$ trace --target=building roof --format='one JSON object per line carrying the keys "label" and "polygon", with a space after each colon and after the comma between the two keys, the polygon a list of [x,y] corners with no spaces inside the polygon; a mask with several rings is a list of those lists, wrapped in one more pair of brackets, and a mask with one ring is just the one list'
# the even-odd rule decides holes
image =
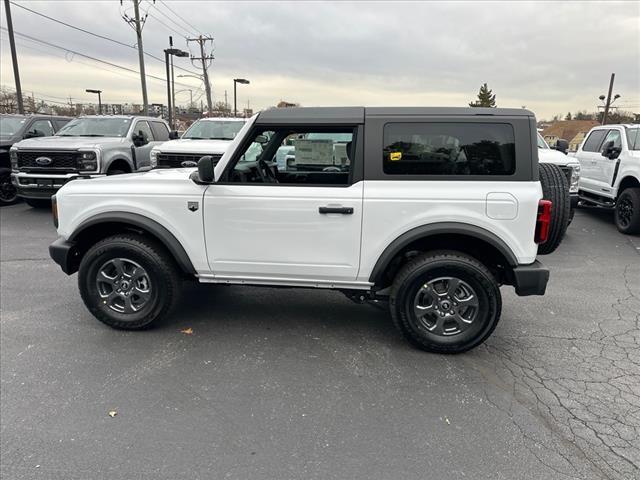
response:
{"label": "building roof", "polygon": [[551,136],[567,140],[568,141],[573,139],[579,132],[587,132],[595,126],[599,125],[599,122],[594,120],[565,120],[563,121],[556,121],[542,131],[541,133],[543,137]]}

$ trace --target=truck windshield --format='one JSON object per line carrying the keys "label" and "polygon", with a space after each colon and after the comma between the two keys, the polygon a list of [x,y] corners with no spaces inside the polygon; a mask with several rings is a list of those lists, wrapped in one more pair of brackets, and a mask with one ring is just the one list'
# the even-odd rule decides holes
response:
{"label": "truck windshield", "polygon": [[537,147],[541,149],[549,149],[549,148],[546,142],[539,132],[537,135]]}
{"label": "truck windshield", "polygon": [[27,120],[23,117],[13,116],[2,116],[0,119],[0,136],[12,136],[19,132]]}
{"label": "truck windshield", "polygon": [[627,128],[627,137],[629,150],[636,150],[634,151],[640,150],[640,127],[634,127],[630,128]]}
{"label": "truck windshield", "polygon": [[131,120],[127,118],[79,118],[73,120],[65,125],[57,134],[57,136],[109,137],[124,137],[128,132]]}
{"label": "truck windshield", "polygon": [[243,121],[207,120],[199,120],[192,125],[185,133],[182,137],[184,139],[192,139],[196,140],[203,139],[228,140],[233,140],[237,134],[242,128],[245,122]]}

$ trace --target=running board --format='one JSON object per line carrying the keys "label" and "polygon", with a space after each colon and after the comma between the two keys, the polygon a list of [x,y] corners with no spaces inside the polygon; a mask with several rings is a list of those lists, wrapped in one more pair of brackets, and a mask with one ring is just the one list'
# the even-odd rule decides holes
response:
{"label": "running board", "polygon": [[614,208],[615,206],[615,202],[611,201],[604,201],[599,199],[599,198],[588,196],[581,194],[578,199],[595,204],[602,207],[609,208]]}
{"label": "running board", "polygon": [[370,290],[373,285],[371,282],[348,282],[332,281],[309,279],[311,280],[291,278],[254,277],[216,276],[207,274],[202,274],[198,275],[199,282],[204,283],[230,284],[241,285],[283,287],[321,288],[332,289],[343,289]]}

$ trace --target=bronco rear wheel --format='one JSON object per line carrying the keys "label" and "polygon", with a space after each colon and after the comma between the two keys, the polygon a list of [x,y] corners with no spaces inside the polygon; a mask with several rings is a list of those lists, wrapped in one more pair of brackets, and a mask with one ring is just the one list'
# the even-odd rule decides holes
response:
{"label": "bronco rear wheel", "polygon": [[419,255],[401,268],[394,281],[390,297],[390,306],[392,317],[396,326],[407,340],[415,346],[427,351],[441,353],[458,353],[466,351],[484,342],[491,334],[499,321],[501,309],[501,296],[497,282],[489,270],[477,260],[463,253],[451,251],[441,251]]}
{"label": "bronco rear wheel", "polygon": [[176,303],[180,288],[180,276],[174,261],[160,244],[139,235],[115,235],[99,242],[89,249],[81,261],[78,278],[79,289],[83,300],[90,312],[100,321],[114,328],[132,330],[145,328],[166,315]]}

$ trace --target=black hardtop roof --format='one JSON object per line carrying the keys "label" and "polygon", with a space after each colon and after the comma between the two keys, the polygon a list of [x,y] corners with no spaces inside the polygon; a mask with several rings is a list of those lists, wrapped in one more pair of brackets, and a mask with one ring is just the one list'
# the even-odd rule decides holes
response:
{"label": "black hardtop roof", "polygon": [[344,123],[363,123],[365,116],[387,116],[391,117],[402,116],[519,116],[534,117],[531,111],[524,109],[498,108],[452,107],[294,107],[292,108],[274,108],[260,112],[256,121],[257,124],[281,124],[293,122],[298,123],[314,123],[318,124],[329,123],[337,124]]}

